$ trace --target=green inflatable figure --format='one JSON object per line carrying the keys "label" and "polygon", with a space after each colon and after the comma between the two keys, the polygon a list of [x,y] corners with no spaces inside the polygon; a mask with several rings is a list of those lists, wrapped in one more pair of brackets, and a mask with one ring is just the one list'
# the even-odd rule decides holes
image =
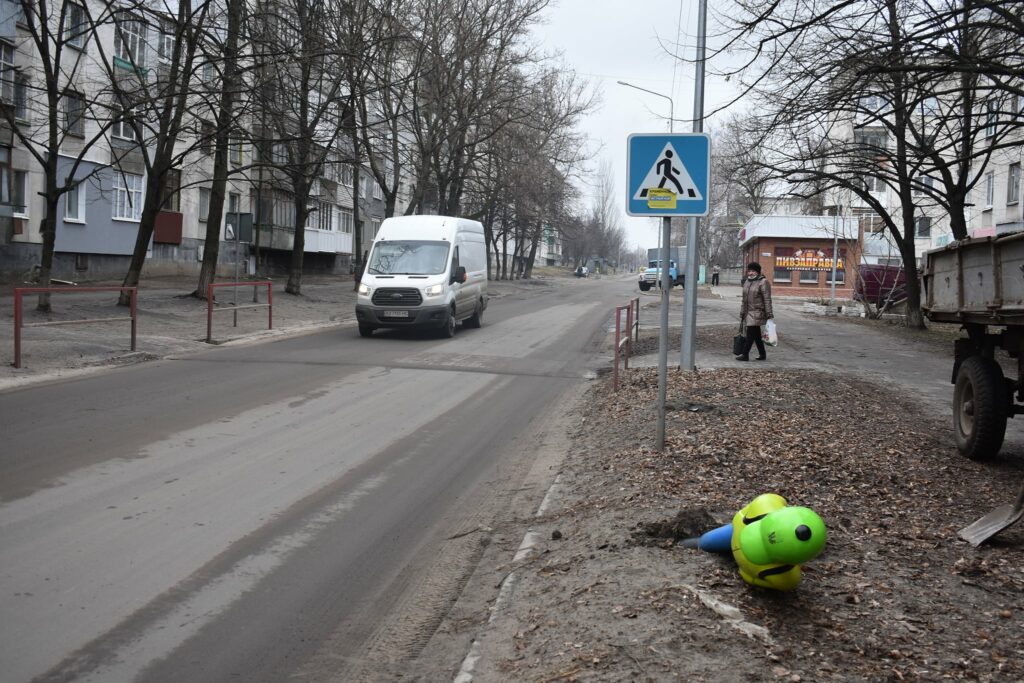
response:
{"label": "green inflatable figure", "polygon": [[782,591],[792,591],[798,586],[801,576],[800,565],[816,557],[823,550],[827,536],[826,527],[820,517],[809,508],[789,506],[782,496],[769,493],[757,497],[735,515],[731,523],[697,537],[683,540],[682,546],[714,552],[731,552],[738,565],[741,577],[750,585]]}

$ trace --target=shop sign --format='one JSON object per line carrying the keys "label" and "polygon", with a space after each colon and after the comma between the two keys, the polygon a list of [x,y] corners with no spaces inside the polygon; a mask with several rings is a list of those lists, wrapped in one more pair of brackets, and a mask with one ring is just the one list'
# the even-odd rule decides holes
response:
{"label": "shop sign", "polygon": [[[827,255],[821,250],[798,250],[791,256],[775,256],[775,268],[794,270],[821,271],[831,271],[833,267],[833,258]],[[841,256],[835,266],[840,272],[845,269],[845,261]]]}

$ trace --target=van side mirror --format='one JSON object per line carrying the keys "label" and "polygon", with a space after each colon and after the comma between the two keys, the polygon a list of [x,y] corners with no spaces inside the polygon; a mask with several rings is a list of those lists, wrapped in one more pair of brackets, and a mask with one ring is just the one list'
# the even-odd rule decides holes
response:
{"label": "van side mirror", "polygon": [[466,268],[462,266],[456,267],[456,269],[451,278],[450,283],[465,283],[468,279]]}

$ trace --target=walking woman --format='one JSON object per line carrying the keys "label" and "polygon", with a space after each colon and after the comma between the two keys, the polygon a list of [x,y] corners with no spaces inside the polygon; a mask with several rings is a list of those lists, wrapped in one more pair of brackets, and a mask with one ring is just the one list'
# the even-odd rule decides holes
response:
{"label": "walking woman", "polygon": [[747,276],[743,283],[743,293],[741,309],[741,317],[746,329],[746,338],[742,354],[735,358],[740,361],[750,361],[749,354],[752,347],[756,343],[759,354],[756,360],[766,360],[766,349],[762,336],[761,326],[766,324],[768,320],[773,318],[773,312],[771,294],[771,285],[762,273],[760,263],[752,262],[747,265]]}

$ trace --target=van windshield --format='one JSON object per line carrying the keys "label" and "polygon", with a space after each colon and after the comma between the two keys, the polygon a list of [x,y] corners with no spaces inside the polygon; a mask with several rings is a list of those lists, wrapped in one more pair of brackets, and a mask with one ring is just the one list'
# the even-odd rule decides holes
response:
{"label": "van windshield", "polygon": [[374,247],[368,266],[368,272],[374,274],[399,274],[416,275],[439,274],[445,272],[448,258],[449,242],[440,241],[392,240],[394,241],[378,241]]}

